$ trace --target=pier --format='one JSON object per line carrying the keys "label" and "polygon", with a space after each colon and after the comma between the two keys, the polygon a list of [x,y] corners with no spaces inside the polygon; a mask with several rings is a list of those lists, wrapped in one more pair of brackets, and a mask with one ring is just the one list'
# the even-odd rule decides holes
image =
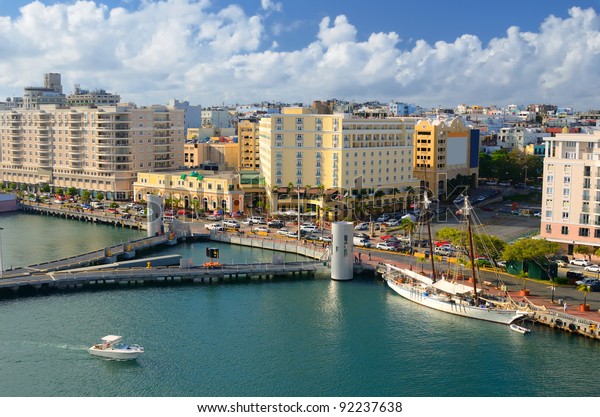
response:
{"label": "pier", "polygon": [[93,265],[111,263],[116,262],[119,258],[130,259],[134,257],[137,251],[149,249],[164,244],[177,241],[177,237],[172,235],[160,235],[154,237],[144,238],[111,246],[106,248],[75,256],[14,269],[5,270],[3,274],[3,278],[9,278],[29,275],[35,273],[45,273],[49,272],[83,267]]}
{"label": "pier", "polygon": [[315,261],[307,262],[288,262],[277,264],[256,263],[252,264],[235,264],[221,265],[217,267],[192,266],[117,268],[95,269],[97,268],[58,271],[32,274],[25,276],[15,276],[0,280],[0,290],[11,290],[16,293],[20,290],[40,290],[84,288],[96,285],[119,284],[130,285],[162,282],[201,283],[211,283],[225,281],[267,280],[279,277],[290,277],[294,278],[313,277],[320,272],[326,272],[321,262]]}
{"label": "pier", "polygon": [[67,219],[106,224],[115,226],[142,230],[146,230],[147,227],[145,219],[124,218],[120,215],[116,215],[100,210],[77,210],[70,208],[55,207],[44,203],[28,203],[22,202],[18,205],[23,212],[59,217]]}

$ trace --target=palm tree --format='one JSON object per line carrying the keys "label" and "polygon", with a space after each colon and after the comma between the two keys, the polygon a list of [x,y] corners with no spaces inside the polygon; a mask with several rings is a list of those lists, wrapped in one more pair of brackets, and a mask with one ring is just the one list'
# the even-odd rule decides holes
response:
{"label": "palm tree", "polygon": [[426,262],[426,258],[424,257],[420,257],[415,260],[420,263],[421,263],[421,273],[425,272],[424,271],[424,265]]}
{"label": "palm tree", "polygon": [[587,303],[587,294],[591,291],[591,287],[589,285],[585,284],[581,284],[577,286],[577,290],[584,293],[584,300],[583,307],[586,311],[589,307]]}
{"label": "palm tree", "polygon": [[412,248],[412,235],[416,230],[417,226],[417,222],[413,221],[409,216],[402,218],[400,225],[401,230],[403,231],[405,235],[408,235],[409,239],[409,244]]}
{"label": "palm tree", "polygon": [[191,203],[193,210],[194,214],[194,218],[197,218],[198,212],[198,210],[200,206],[200,202],[198,199],[194,198],[195,199],[192,199]]}

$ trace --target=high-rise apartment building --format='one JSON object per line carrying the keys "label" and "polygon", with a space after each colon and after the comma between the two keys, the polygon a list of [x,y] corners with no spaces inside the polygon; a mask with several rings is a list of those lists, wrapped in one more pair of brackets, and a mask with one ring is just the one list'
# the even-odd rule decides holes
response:
{"label": "high-rise apartment building", "polygon": [[259,121],[255,118],[251,118],[247,119],[243,119],[238,122],[238,138],[240,154],[240,165],[238,169],[258,172],[260,167],[259,142]]}
{"label": "high-rise apartment building", "polygon": [[103,192],[108,199],[124,200],[132,197],[132,186],[138,171],[173,170],[183,166],[183,146],[184,140],[183,111],[157,106],[139,108],[126,106],[92,107],[73,107],[46,105],[36,109],[14,109],[0,110],[0,169],[3,182],[13,182],[37,188],[45,183],[55,187],[85,189],[95,192]]}
{"label": "high-rise apartment building", "polygon": [[448,189],[448,180],[454,179],[459,176],[470,177],[469,183],[476,187],[478,179],[480,131],[464,125],[460,118],[456,117],[446,122],[438,120],[423,119],[418,121],[415,126],[414,159],[414,176],[419,178],[422,186],[431,190],[433,194],[441,198],[446,198],[447,193],[454,191]]}
{"label": "high-rise apartment building", "polygon": [[[416,119],[405,118],[385,119],[373,119],[355,118],[340,114],[318,114],[311,108],[284,108],[282,113],[262,118],[260,122],[260,170],[265,182],[265,188],[273,210],[279,210],[282,202],[276,195],[276,188],[285,189],[290,184],[298,190],[315,187],[320,188],[327,194],[334,192],[338,195],[347,197],[345,201],[331,202],[332,209],[336,211],[339,205],[345,205],[346,209],[352,211],[358,203],[358,198],[398,192],[393,198],[401,199],[400,192],[420,184],[413,174],[413,130]],[[324,206],[323,201],[306,204],[309,211],[311,205]],[[293,198],[296,191],[291,191],[288,199]],[[288,207],[293,207],[293,203],[288,203]]]}
{"label": "high-rise apartment building", "polygon": [[544,171],[541,216],[542,215],[540,236],[549,240],[563,244],[570,255],[577,245],[600,246],[600,130],[593,130],[589,133],[579,134],[562,133],[544,140],[546,144],[544,163]]}

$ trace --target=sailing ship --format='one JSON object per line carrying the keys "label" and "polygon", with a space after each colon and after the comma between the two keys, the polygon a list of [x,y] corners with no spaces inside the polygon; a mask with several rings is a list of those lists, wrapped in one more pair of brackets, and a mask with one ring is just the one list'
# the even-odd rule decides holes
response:
{"label": "sailing ship", "polygon": [[428,231],[432,274],[428,276],[414,271],[410,268],[401,268],[386,263],[380,271],[390,288],[402,297],[421,305],[440,311],[460,316],[508,325],[527,316],[528,312],[520,309],[508,296],[504,297],[485,293],[483,287],[477,289],[477,278],[475,272],[475,264],[471,224],[472,210],[468,197],[464,197],[464,208],[458,212],[464,216],[467,228],[468,251],[471,268],[471,285],[466,285],[456,281],[456,275],[453,280],[443,274],[438,277],[436,272],[430,223],[429,206],[430,202],[426,194],[423,200],[424,216]]}

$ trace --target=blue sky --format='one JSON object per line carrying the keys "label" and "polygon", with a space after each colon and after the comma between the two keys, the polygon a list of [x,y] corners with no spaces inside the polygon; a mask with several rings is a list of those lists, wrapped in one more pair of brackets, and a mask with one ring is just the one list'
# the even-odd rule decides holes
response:
{"label": "blue sky", "polygon": [[309,102],[313,100],[335,98],[354,100],[395,100],[426,106],[530,104],[539,101],[577,109],[600,108],[597,75],[600,46],[600,1],[507,0],[500,2],[428,2],[331,0],[327,1],[247,0],[105,0],[101,1],[49,0],[0,0],[0,97],[22,94],[22,86],[40,84],[44,72],[61,72],[66,92],[77,82],[84,88],[102,88],[121,94],[123,99],[141,104],[164,103],[172,97],[203,105],[268,100]]}

